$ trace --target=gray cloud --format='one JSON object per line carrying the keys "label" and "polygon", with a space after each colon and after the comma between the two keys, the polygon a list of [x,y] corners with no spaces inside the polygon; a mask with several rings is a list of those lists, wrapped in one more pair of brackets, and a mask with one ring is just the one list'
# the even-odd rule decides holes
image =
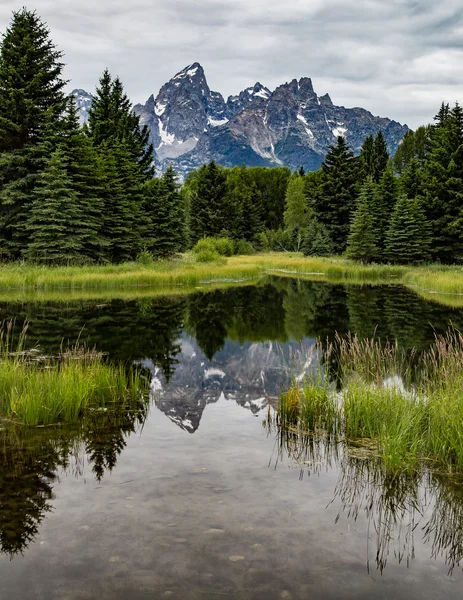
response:
{"label": "gray cloud", "polygon": [[[430,121],[442,101],[463,101],[463,8],[460,0],[243,0],[52,0],[36,0],[28,8],[34,8],[48,22],[57,45],[65,52],[66,76],[72,80],[71,86],[93,90],[104,66],[120,76],[134,102],[144,101],[178,71],[188,64],[198,60],[204,66],[210,87],[226,95],[235,93],[259,80],[271,89],[295,77],[310,76],[319,95],[328,91],[335,102],[347,106],[362,106],[381,116],[388,116],[414,127]],[[0,29],[5,29],[12,11],[23,4],[2,0],[0,7]]]}

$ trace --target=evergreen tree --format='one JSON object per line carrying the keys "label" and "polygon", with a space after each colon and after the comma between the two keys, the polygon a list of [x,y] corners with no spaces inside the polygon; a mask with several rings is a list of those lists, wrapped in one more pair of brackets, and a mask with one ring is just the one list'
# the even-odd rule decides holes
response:
{"label": "evergreen tree", "polygon": [[333,244],[324,225],[318,221],[314,214],[312,214],[308,221],[303,242],[302,245],[301,250],[305,256],[328,256],[334,253]]}
{"label": "evergreen tree", "polygon": [[375,183],[378,183],[387,166],[389,158],[387,147],[383,133],[380,130],[376,136],[370,135],[366,137],[362,146],[360,157],[364,178],[371,177]]}
{"label": "evergreen tree", "polygon": [[36,261],[52,264],[66,264],[80,261],[86,239],[85,234],[86,225],[79,207],[78,195],[73,189],[72,182],[66,170],[66,164],[64,154],[61,149],[57,149],[51,156],[48,164],[40,176],[38,182],[28,221],[27,228],[31,235],[30,242],[24,254],[26,258]]}
{"label": "evergreen tree", "polygon": [[430,256],[430,227],[418,199],[409,199],[405,194],[401,193],[391,218],[391,222],[386,237],[386,253],[388,258],[391,262],[399,264],[418,263],[428,260]]}
{"label": "evergreen tree", "polygon": [[104,203],[103,223],[101,232],[107,242],[107,259],[111,262],[118,263],[135,259],[141,249],[141,233],[145,224],[141,222],[140,215],[143,198],[143,186],[138,168],[124,143],[116,143],[113,147],[109,147],[104,143],[99,154],[99,171],[102,184],[102,195]]}
{"label": "evergreen tree", "polygon": [[289,181],[286,193],[285,202],[284,224],[287,229],[292,230],[297,226],[300,230],[304,230],[307,224],[308,212],[307,200],[305,194],[305,188],[306,184],[304,178],[299,175],[299,173],[295,173]]}
{"label": "evergreen tree", "polygon": [[360,154],[360,159],[364,177],[374,177],[375,167],[375,143],[373,134],[369,134],[364,140]]}
{"label": "evergreen tree", "polygon": [[219,236],[223,230],[227,229],[226,217],[226,191],[227,174],[224,168],[218,166],[213,160],[210,163],[201,167],[198,171],[196,176],[195,187],[192,192],[190,204],[190,215],[189,220],[190,240],[193,245],[201,238],[205,236]]}
{"label": "evergreen tree", "polygon": [[185,244],[185,227],[183,201],[179,191],[176,174],[172,166],[169,166],[161,179],[153,179],[145,184],[144,195],[144,209],[148,218],[147,247],[156,258],[167,258],[182,250]]}
{"label": "evergreen tree", "polygon": [[357,207],[351,226],[346,253],[346,257],[368,263],[378,259],[379,255],[379,251],[378,244],[379,240],[377,216],[375,214],[376,189],[372,179],[368,178],[362,188]]}
{"label": "evergreen tree", "polygon": [[93,98],[92,105],[89,111],[88,131],[96,148],[105,145],[110,147],[118,143],[125,143],[131,156],[138,166],[140,173],[146,181],[154,177],[153,147],[149,142],[149,131],[147,126],[140,127],[140,118],[132,110],[130,100],[124,91],[122,83],[118,77],[113,80],[107,68],[100,79],[99,85]]}
{"label": "evergreen tree", "polygon": [[424,169],[423,177],[424,199],[424,207],[427,218],[432,225],[432,250],[433,258],[442,262],[449,263],[462,259],[463,255],[463,154],[463,111],[458,104],[450,110],[444,104],[436,117],[436,124],[432,129],[430,136],[430,149]]}
{"label": "evergreen tree", "polygon": [[422,166],[426,159],[429,147],[430,126],[421,126],[415,132],[410,130],[405,133],[404,137],[395,154],[393,160],[395,171],[401,176],[407,172],[413,160],[417,161],[418,166]]}
{"label": "evergreen tree", "polygon": [[225,231],[228,235],[234,239],[245,239],[250,241],[263,230],[264,225],[263,221],[262,196],[249,170],[244,164],[240,167],[235,167],[228,172],[227,177],[227,197],[225,201],[224,213]]}
{"label": "evergreen tree", "polygon": [[336,253],[343,253],[346,248],[351,216],[355,210],[356,204],[358,180],[358,163],[343,137],[339,136],[337,146],[331,146],[322,165],[323,175],[322,193],[315,200],[314,206],[317,218],[325,227],[332,242]]}
{"label": "evergreen tree", "polygon": [[389,162],[387,167],[382,176],[378,185],[374,191],[375,196],[374,199],[372,213],[375,220],[375,227],[377,235],[377,245],[379,252],[379,259],[382,256],[385,248],[385,239],[387,230],[389,226],[390,220],[396,204],[398,195],[397,182],[394,172],[392,162]]}
{"label": "evergreen tree", "polygon": [[400,186],[402,190],[407,196],[408,198],[412,199],[416,197],[422,197],[424,193],[423,173],[416,158],[412,158],[409,163],[406,170],[400,178]]}
{"label": "evergreen tree", "polygon": [[51,41],[48,28],[35,13],[24,9],[13,13],[12,20],[0,44],[0,204],[1,208],[0,235],[10,256],[18,257],[27,244],[27,230],[25,226],[29,216],[35,183],[39,172],[43,169],[50,154],[50,148],[45,154],[44,136],[60,131],[61,117],[66,104],[63,89],[65,82],[61,77],[63,68],[62,55]]}
{"label": "evergreen tree", "polygon": [[263,228],[276,230],[283,227],[283,218],[285,207],[285,196],[288,183],[291,176],[291,171],[286,167],[269,168],[263,167],[253,167],[247,169],[247,173],[250,179],[254,184],[259,194],[261,206],[261,215]]}
{"label": "evergreen tree", "polygon": [[378,183],[387,167],[389,160],[389,154],[387,148],[386,142],[383,134],[381,129],[376,136],[374,143],[374,170],[372,175],[375,183]]}
{"label": "evergreen tree", "polygon": [[72,182],[72,188],[76,191],[80,210],[85,222],[85,246],[83,250],[86,257],[97,262],[103,258],[108,245],[102,234],[103,213],[104,207],[102,185],[99,175],[98,160],[97,154],[93,147],[92,141],[85,134],[79,123],[75,101],[72,95],[68,100],[68,105],[63,124],[63,132],[60,138],[60,144],[67,166],[67,172]]}

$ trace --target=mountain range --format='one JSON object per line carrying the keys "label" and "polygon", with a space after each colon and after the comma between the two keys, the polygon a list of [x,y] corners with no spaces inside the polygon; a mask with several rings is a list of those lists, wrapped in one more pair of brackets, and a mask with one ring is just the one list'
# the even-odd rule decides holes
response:
{"label": "mountain range", "polygon": [[[362,108],[347,108],[335,105],[328,94],[319,96],[314,90],[311,79],[306,77],[283,84],[272,91],[258,82],[240,93],[225,100],[221,94],[210,89],[202,65],[194,63],[178,73],[162,87],[157,96],[151,95],[145,104],[136,104],[133,109],[140,117],[141,123],[148,126],[155,151],[154,157],[157,168],[162,171],[171,163],[182,176],[212,159],[228,167],[244,164],[251,166],[287,166],[294,170],[302,165],[307,170],[316,170],[321,166],[329,146],[335,144],[338,136],[344,136],[355,154],[359,153],[365,137],[382,129],[390,154],[395,153],[408,127],[390,119],[376,116]],[[79,89],[73,92],[79,109],[82,123],[87,120],[92,97],[87,91]]]}

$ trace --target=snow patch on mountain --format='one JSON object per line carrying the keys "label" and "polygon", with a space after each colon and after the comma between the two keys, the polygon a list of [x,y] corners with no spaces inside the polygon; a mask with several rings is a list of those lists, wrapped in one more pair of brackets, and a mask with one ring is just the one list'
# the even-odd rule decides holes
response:
{"label": "snow patch on mountain", "polygon": [[218,119],[214,119],[210,117],[208,117],[208,124],[212,126],[213,127],[218,127],[225,124],[229,122],[229,120],[228,118]]}
{"label": "snow patch on mountain", "polygon": [[166,109],[167,105],[167,103],[165,104],[160,103],[156,103],[155,108],[155,115],[159,117],[163,115]]}
{"label": "snow patch on mountain", "polygon": [[348,131],[348,129],[341,124],[338,124],[338,126],[336,128],[332,129],[332,132],[335,137],[345,137]]}
{"label": "snow patch on mountain", "polygon": [[166,145],[172,145],[176,140],[175,135],[173,134],[169,134],[167,131],[167,126],[164,130],[164,125],[162,121],[160,119],[159,124],[159,133],[161,140],[161,144],[157,147],[160,148],[163,144]]}

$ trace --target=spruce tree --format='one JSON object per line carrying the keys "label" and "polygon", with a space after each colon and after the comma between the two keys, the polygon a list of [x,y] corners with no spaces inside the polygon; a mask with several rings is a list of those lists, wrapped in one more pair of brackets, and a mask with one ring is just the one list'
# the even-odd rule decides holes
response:
{"label": "spruce tree", "polygon": [[227,176],[226,209],[226,221],[224,233],[229,237],[236,240],[243,238],[245,231],[245,226],[243,212],[243,207],[245,203],[248,207],[252,202],[252,192],[242,172],[242,168],[235,166],[229,172]]}
{"label": "spruce tree", "polygon": [[379,258],[379,251],[378,244],[379,240],[378,223],[377,216],[375,215],[376,191],[372,178],[368,178],[361,191],[357,208],[352,221],[347,247],[346,254],[348,258],[366,263],[373,262]]}
{"label": "spruce tree", "polygon": [[12,20],[0,44],[0,204],[2,208],[2,217],[0,223],[0,234],[3,245],[11,257],[18,257],[27,244],[27,231],[25,226],[28,219],[34,189],[39,172],[43,169],[50,155],[50,146],[46,153],[45,135],[53,137],[60,131],[62,114],[65,107],[65,97],[63,91],[66,82],[62,78],[63,65],[61,61],[62,55],[51,41],[48,28],[35,13],[24,9],[13,13]]}
{"label": "spruce tree", "polygon": [[135,259],[142,247],[141,235],[144,224],[140,217],[143,199],[143,185],[138,168],[128,150],[126,145],[122,142],[110,147],[104,144],[99,153],[99,173],[102,186],[102,196],[104,203],[102,228],[101,232],[107,243],[106,258],[111,262],[118,263]]}
{"label": "spruce tree", "polygon": [[375,219],[375,227],[377,234],[377,243],[380,259],[383,255],[385,247],[385,239],[387,230],[389,226],[390,220],[396,204],[398,195],[398,186],[393,167],[392,162],[389,162],[387,167],[374,191],[375,196],[373,206],[373,215]]}
{"label": "spruce tree", "polygon": [[376,136],[374,142],[374,170],[372,174],[374,182],[378,183],[386,169],[389,161],[389,154],[387,149],[387,145],[383,134],[381,129]]}
{"label": "spruce tree", "polygon": [[331,146],[322,165],[323,173],[322,189],[319,197],[315,198],[314,206],[317,218],[326,227],[329,236],[333,243],[335,253],[343,253],[346,248],[349,233],[351,217],[356,207],[358,180],[358,161],[350,150],[344,138],[340,136],[336,146]]}
{"label": "spruce tree", "polygon": [[140,173],[146,181],[154,177],[153,148],[149,141],[149,131],[146,125],[141,127],[139,117],[132,112],[130,100],[124,91],[122,83],[118,77],[113,80],[107,68],[100,79],[99,85],[93,98],[92,105],[89,111],[88,132],[96,148],[103,145],[110,146],[124,142],[127,146],[129,152],[139,169]]}
{"label": "spruce tree", "polygon": [[360,154],[360,160],[364,178],[369,176],[374,178],[375,166],[375,143],[373,134],[369,134],[365,139],[362,146]]}
{"label": "spruce tree", "polygon": [[436,118],[436,124],[432,129],[430,136],[430,149],[423,172],[423,185],[424,207],[427,218],[432,225],[432,254],[434,259],[445,263],[449,263],[463,259],[463,216],[462,212],[463,184],[463,111],[458,104],[450,110],[444,104]]}
{"label": "spruce tree", "polygon": [[98,261],[104,258],[108,243],[103,237],[102,230],[104,206],[102,184],[99,176],[98,157],[91,140],[85,134],[79,123],[75,101],[72,95],[68,100],[68,105],[63,124],[63,133],[60,138],[60,144],[67,166],[67,172],[71,179],[73,189],[77,192],[79,208],[85,222],[85,245],[83,249],[84,256],[94,261]]}
{"label": "spruce tree", "polygon": [[261,206],[261,215],[263,228],[276,230],[283,227],[283,218],[285,206],[285,196],[288,182],[291,176],[291,171],[286,167],[267,168],[265,167],[254,167],[246,169],[248,176],[255,186],[259,193]]}
{"label": "spruce tree", "polygon": [[223,230],[227,229],[226,213],[227,172],[213,161],[209,162],[211,163],[201,166],[197,173],[194,190],[192,192],[190,203],[190,216],[189,220],[190,238],[192,244],[194,244],[201,238],[205,236],[219,236]]}
{"label": "spruce tree", "polygon": [[78,194],[73,188],[72,181],[67,172],[65,158],[63,152],[59,147],[51,156],[46,167],[39,177],[33,200],[29,218],[26,228],[30,235],[30,241],[24,254],[27,259],[50,264],[60,264],[75,263],[81,261],[86,237],[85,233],[86,227],[84,217],[79,209]]}
{"label": "spruce tree", "polygon": [[153,179],[145,184],[144,195],[144,210],[149,220],[147,240],[147,247],[156,258],[167,258],[183,250],[185,245],[186,237],[184,215],[183,200],[180,194],[176,174],[172,166],[169,166],[161,179]]}
{"label": "spruce tree", "polygon": [[388,231],[386,237],[386,253],[388,260],[394,263],[401,264],[416,264],[428,260],[430,256],[430,230],[429,223],[425,216],[419,199],[410,199],[403,193],[401,193],[396,204]]}
{"label": "spruce tree", "polygon": [[423,173],[418,161],[416,158],[412,158],[409,163],[406,170],[400,178],[400,186],[403,192],[411,199],[417,197],[422,197],[424,193],[424,188]]}
{"label": "spruce tree", "polygon": [[324,225],[318,221],[314,214],[309,217],[302,245],[301,250],[305,256],[328,256],[334,253],[333,244]]}

